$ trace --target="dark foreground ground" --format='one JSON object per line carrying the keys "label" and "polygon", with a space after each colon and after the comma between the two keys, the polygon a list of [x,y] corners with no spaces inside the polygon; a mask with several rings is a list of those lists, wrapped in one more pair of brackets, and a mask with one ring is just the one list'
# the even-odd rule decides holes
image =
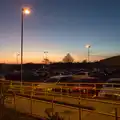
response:
{"label": "dark foreground ground", "polygon": [[[12,109],[7,108],[3,108],[5,109],[1,111],[0,114],[0,120],[37,120],[37,118],[34,118],[24,114],[22,114]],[[39,120],[40,120],[40,119],[39,118]]]}

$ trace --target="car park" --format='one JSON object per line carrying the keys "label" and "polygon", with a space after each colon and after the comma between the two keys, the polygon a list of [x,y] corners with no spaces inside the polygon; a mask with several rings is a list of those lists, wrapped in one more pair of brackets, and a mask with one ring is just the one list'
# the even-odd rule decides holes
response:
{"label": "car park", "polygon": [[89,72],[79,72],[77,73],[72,76],[74,80],[78,80],[84,78],[94,78],[92,77],[91,77]]}

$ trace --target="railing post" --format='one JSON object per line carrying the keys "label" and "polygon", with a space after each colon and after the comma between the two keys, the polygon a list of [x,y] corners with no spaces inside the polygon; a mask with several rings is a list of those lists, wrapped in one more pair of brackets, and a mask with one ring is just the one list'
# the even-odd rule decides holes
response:
{"label": "railing post", "polygon": [[24,87],[23,83],[21,84],[20,82],[20,93],[23,94],[24,94],[24,90],[23,85]]}
{"label": "railing post", "polygon": [[65,82],[65,89],[63,90],[64,92],[63,91],[64,95],[67,95],[67,90],[68,92],[67,88],[67,84]]}
{"label": "railing post", "polygon": [[34,94],[34,84],[32,82],[32,86],[31,93],[33,97]]}
{"label": "railing post", "polygon": [[87,89],[87,99],[89,95],[88,94],[89,89]]}
{"label": "railing post", "polygon": [[33,92],[34,88],[33,84],[32,82],[32,87],[30,99],[30,111],[32,116],[32,100],[33,94],[34,90]]}
{"label": "railing post", "polygon": [[61,96],[62,99],[62,85],[60,88]]}
{"label": "railing post", "polygon": [[115,108],[115,120],[118,120],[117,113],[117,108]]}
{"label": "railing post", "polygon": [[12,89],[13,88],[12,81],[10,81],[10,89]]}
{"label": "railing post", "polygon": [[[96,85],[96,83],[94,87],[95,87],[95,96],[93,97],[97,97],[97,91],[98,91],[96,86],[100,86],[98,85],[100,84]],[[100,87],[98,87],[98,88],[99,88]]]}
{"label": "railing post", "polygon": [[69,96],[69,88],[67,86],[67,96]]}
{"label": "railing post", "polygon": [[94,85],[92,91],[92,96],[91,94],[92,98],[96,98],[97,96],[96,84],[94,82]]}
{"label": "railing post", "polygon": [[79,99],[81,97],[81,93],[80,84],[79,85]]}
{"label": "railing post", "polygon": [[16,94],[14,92],[14,107],[16,111]]}
{"label": "railing post", "polygon": [[67,87],[67,95],[70,96],[70,90],[68,84],[66,85]]}
{"label": "railing post", "polygon": [[47,88],[45,88],[45,96],[47,96]]}
{"label": "railing post", "polygon": [[52,117],[54,113],[54,102],[55,96],[53,94],[52,105]]}
{"label": "railing post", "polygon": [[[3,83],[0,84],[1,85],[0,88],[0,93],[1,91],[0,95],[1,99],[0,100],[0,104],[2,104],[3,91]],[[3,116],[3,110],[1,105],[0,110],[0,120]]]}
{"label": "railing post", "polygon": [[79,120],[81,120],[81,115],[82,117],[81,111],[82,113],[80,106],[80,95],[79,98]]}

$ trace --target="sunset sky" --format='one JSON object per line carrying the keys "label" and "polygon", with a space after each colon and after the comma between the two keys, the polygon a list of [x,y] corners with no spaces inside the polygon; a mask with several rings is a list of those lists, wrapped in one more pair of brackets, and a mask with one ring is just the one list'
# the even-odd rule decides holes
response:
{"label": "sunset sky", "polygon": [[32,8],[32,12],[30,16],[25,16],[24,21],[24,62],[36,62],[38,63],[42,61],[44,57],[44,51],[48,51],[48,57],[52,62],[61,61],[64,56],[68,53],[70,53],[76,61],[81,61],[87,58],[87,50],[85,47],[86,44],[90,44],[92,46],[90,50],[90,61],[98,60],[115,55],[119,55],[120,51],[120,0],[0,0],[0,58],[0,62],[16,63],[16,54],[20,52],[20,26],[21,20],[20,22],[21,7],[24,5],[30,6]]}

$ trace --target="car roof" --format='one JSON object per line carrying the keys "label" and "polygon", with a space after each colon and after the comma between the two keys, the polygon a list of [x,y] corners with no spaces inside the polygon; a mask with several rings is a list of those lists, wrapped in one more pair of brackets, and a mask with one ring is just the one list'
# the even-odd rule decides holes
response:
{"label": "car roof", "polygon": [[50,79],[55,78],[57,79],[65,77],[72,77],[72,75],[60,75],[56,76],[50,77]]}

